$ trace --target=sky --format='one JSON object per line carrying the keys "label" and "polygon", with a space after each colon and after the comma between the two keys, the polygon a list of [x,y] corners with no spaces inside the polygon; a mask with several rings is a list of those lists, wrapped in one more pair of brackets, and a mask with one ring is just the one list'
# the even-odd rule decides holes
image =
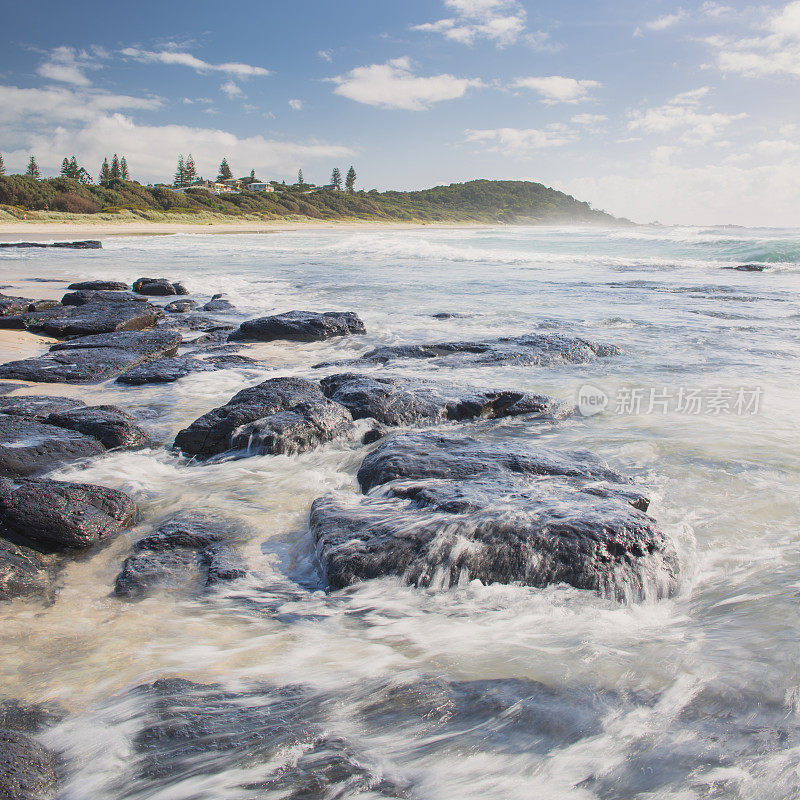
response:
{"label": "sky", "polygon": [[144,183],[170,181],[179,155],[191,153],[202,176],[214,177],[224,156],[236,174],[293,182],[301,168],[307,182],[328,183],[332,168],[356,167],[359,189],[416,189],[478,178],[536,180],[636,222],[800,226],[800,1],[755,5],[709,1],[676,4],[654,0],[404,0],[239,0],[225,4],[208,0],[139,0],[135,3],[49,0],[4,4],[0,42],[0,147],[8,173],[23,171],[32,152],[46,176],[58,173],[63,157],[74,155],[95,177],[105,156],[125,154],[133,178]]}

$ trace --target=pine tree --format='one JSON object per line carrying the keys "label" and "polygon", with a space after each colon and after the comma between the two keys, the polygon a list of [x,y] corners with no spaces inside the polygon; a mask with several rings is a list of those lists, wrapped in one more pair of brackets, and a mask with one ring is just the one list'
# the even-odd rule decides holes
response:
{"label": "pine tree", "polygon": [[68,175],[72,178],[78,180],[80,177],[80,173],[81,169],[78,164],[75,156],[73,155],[69,162],[69,168]]}
{"label": "pine tree", "polygon": [[297,183],[300,187],[304,185],[304,178],[302,169],[301,168],[298,172],[298,176]]}
{"label": "pine tree", "polygon": [[186,161],[185,168],[185,177],[186,185],[193,183],[198,178],[194,160],[190,152]]}
{"label": "pine tree", "polygon": [[0,175],[4,175],[5,173],[5,168],[3,158],[1,153],[0,156]]}
{"label": "pine tree", "polygon": [[228,163],[226,158],[223,158],[219,166],[217,181],[222,182],[222,181],[229,180],[233,178],[233,174],[231,169]]}
{"label": "pine tree", "polygon": [[186,167],[183,155],[180,154],[177,167],[174,177],[174,184],[176,188],[186,187]]}
{"label": "pine tree", "polygon": [[129,180],[129,173],[127,163],[125,156],[123,156],[120,161],[120,178],[123,180]]}
{"label": "pine tree", "polygon": [[88,171],[85,168],[81,167],[78,170],[76,177],[78,181],[84,184],[92,184],[93,182],[92,178]]}
{"label": "pine tree", "polygon": [[255,171],[256,170],[252,169],[249,178],[250,176],[250,183],[256,182],[256,176]]}
{"label": "pine tree", "polygon": [[331,183],[335,191],[336,190],[341,190],[342,186],[342,179],[340,171],[338,167],[335,167],[332,172],[331,177]]}
{"label": "pine tree", "polygon": [[31,155],[26,172],[26,176],[36,179],[40,179],[41,176],[37,162],[34,155]]}
{"label": "pine tree", "polygon": [[121,176],[121,169],[119,159],[116,153],[113,156],[111,164],[111,179],[119,179]]}
{"label": "pine tree", "polygon": [[101,167],[98,181],[100,185],[104,186],[108,185],[111,179],[111,172],[109,164],[107,157],[106,157]]}
{"label": "pine tree", "polygon": [[60,174],[65,177],[69,177],[70,173],[69,159],[65,156],[62,162]]}
{"label": "pine tree", "polygon": [[356,180],[356,172],[351,164],[347,173],[345,180],[345,187],[348,193],[353,193]]}

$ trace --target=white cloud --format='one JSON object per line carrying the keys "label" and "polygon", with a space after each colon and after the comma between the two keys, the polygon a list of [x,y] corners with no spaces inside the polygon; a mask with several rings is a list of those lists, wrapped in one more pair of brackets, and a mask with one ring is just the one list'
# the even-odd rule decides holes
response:
{"label": "white cloud", "polygon": [[454,15],[437,21],[413,26],[412,30],[441,34],[451,40],[466,44],[472,44],[476,39],[485,38],[502,47],[516,42],[526,30],[526,11],[517,0],[445,0],[445,5]]}
{"label": "white cloud", "polygon": [[505,155],[524,156],[537,149],[567,145],[577,140],[576,133],[565,126],[556,124],[550,126],[546,129],[528,129],[506,128],[477,130],[471,129],[465,131],[465,141],[482,144],[485,150]]}
{"label": "white cloud", "polygon": [[754,150],[763,157],[768,158],[779,158],[800,150],[800,145],[796,141],[788,140],[763,140],[755,144]]}
{"label": "white cloud", "polygon": [[573,116],[570,120],[574,123],[591,127],[603,122],[608,119],[606,115],[584,113]]}
{"label": "white cloud", "polygon": [[661,152],[652,154],[650,162],[620,165],[616,171],[603,175],[573,179],[560,188],[612,213],[628,217],[640,222],[656,220],[666,223],[701,225],[725,223],[748,225],[796,226],[796,210],[800,205],[800,154],[777,164],[747,166],[736,155],[726,158],[723,163],[692,167],[681,166]]}
{"label": "white cloud", "polygon": [[675,25],[685,19],[688,15],[684,10],[679,8],[676,12],[664,15],[653,20],[644,23],[643,27],[648,30],[653,31],[660,31],[665,30]]}
{"label": "white cloud", "polygon": [[60,46],[51,51],[46,59],[37,70],[37,74],[46,79],[70,84],[82,87],[87,87],[91,85],[91,81],[85,73],[89,69],[95,69],[99,66],[95,62],[94,56],[84,50],[80,51],[66,46]]}
{"label": "white cloud", "polygon": [[592,80],[579,80],[558,76],[550,76],[548,77],[537,77],[519,78],[514,81],[512,87],[530,89],[540,94],[545,104],[566,103],[577,103],[588,99],[590,89],[601,87],[602,83]]}
{"label": "white cloud", "polygon": [[303,102],[299,99],[289,99],[289,105],[292,109],[297,111],[302,110],[303,106]]}
{"label": "white cloud", "polygon": [[329,63],[333,60],[331,51],[327,50],[317,50],[317,56],[321,59]]}
{"label": "white cloud", "polygon": [[426,76],[415,76],[410,58],[404,57],[391,60],[386,63],[354,68],[346,74],[329,79],[336,84],[335,93],[361,103],[384,108],[412,110],[423,110],[438,102],[462,97],[470,87],[482,87],[483,81],[476,79],[458,78],[448,74]]}
{"label": "white cloud", "polygon": [[699,108],[700,101],[709,91],[706,86],[695,90],[685,92],[674,97],[662,106],[629,112],[628,130],[652,134],[663,134],[681,131],[680,141],[689,144],[708,143],[734,122],[748,117],[747,113],[731,114],[704,111]]}
{"label": "white cloud", "polygon": [[74,154],[91,170],[97,168],[110,150],[126,154],[133,176],[140,181],[167,181],[173,173],[178,154],[192,152],[201,173],[214,174],[222,154],[265,174],[290,175],[300,167],[313,161],[353,157],[353,151],[348,147],[316,141],[306,142],[279,141],[261,136],[241,137],[225,130],[181,125],[151,125],[139,123],[117,109],[149,109],[158,107],[162,101],[63,88],[55,89],[21,89],[0,85],[0,134],[7,145],[4,155],[8,169],[24,169],[29,154],[34,152],[43,170],[57,171],[64,156]]}
{"label": "white cloud", "polygon": [[215,71],[225,73],[240,78],[245,78],[255,76],[268,76],[270,71],[261,67],[233,62],[214,64],[205,61],[187,52],[171,50],[150,51],[129,47],[120,51],[123,56],[147,63],[159,63],[167,65],[179,65],[188,67],[198,72],[203,73]]}
{"label": "white cloud", "polygon": [[241,89],[234,81],[231,80],[224,83],[220,86],[220,90],[230,98],[232,99],[240,97],[244,94]]}
{"label": "white cloud", "polygon": [[800,78],[800,0],[794,0],[779,10],[770,9],[758,25],[752,36],[741,38],[717,36],[707,38],[706,42],[717,51],[716,58],[718,68],[725,73],[735,73],[750,77],[761,77],[775,75],[787,75]]}

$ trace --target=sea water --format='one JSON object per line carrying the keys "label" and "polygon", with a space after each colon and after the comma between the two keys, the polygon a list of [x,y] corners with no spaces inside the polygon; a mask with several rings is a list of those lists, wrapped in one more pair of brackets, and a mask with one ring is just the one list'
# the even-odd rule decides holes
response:
{"label": "sea water", "polygon": [[[62,798],[247,798],[238,768],[197,774],[157,790],[135,766],[132,687],[170,676],[226,686],[303,684],[336,700],[340,724],[359,740],[362,751],[408,783],[408,796],[436,800],[471,798],[785,798],[800,797],[800,454],[800,231],[733,228],[568,228],[508,227],[296,229],[265,234],[108,237],[101,251],[12,251],[0,253],[3,281],[27,296],[57,295],[70,281],[167,276],[201,297],[224,291],[239,310],[229,321],[291,310],[353,310],[365,321],[368,334],[317,343],[273,342],[243,349],[264,366],[196,374],[163,386],[38,386],[17,393],[64,394],[127,408],[161,442],[244,387],[281,374],[321,378],[315,364],[354,358],[379,345],[480,339],[542,331],[616,344],[623,355],[586,364],[448,366],[422,360],[401,361],[378,371],[547,394],[580,406],[582,413],[543,427],[519,418],[452,426],[477,436],[589,450],[632,475],[652,496],[651,513],[674,542],[680,557],[680,589],[670,600],[625,604],[571,588],[468,584],[447,591],[414,589],[393,578],[370,581],[330,594],[315,565],[306,524],[310,503],[331,489],[357,492],[355,474],[365,449],[351,441],[332,443],[300,456],[259,456],[196,467],[165,448],[115,454],[56,472],[55,477],[117,487],[135,495],[144,521],[97,552],[74,559],[61,571],[54,605],[17,601],[0,606],[0,696],[27,702],[54,701],[70,713],[45,739],[65,760]],[[136,603],[112,597],[114,578],[135,540],[171,515],[198,509],[231,519],[251,532],[243,550],[251,575],[207,596],[158,595]],[[517,679],[553,692],[547,723],[558,728],[600,701],[594,724],[578,735],[545,737],[502,711],[439,738],[396,724],[365,730],[354,721],[367,687],[379,695],[383,686],[429,679],[453,683]],[[745,264],[763,265],[759,272],[725,269]],[[353,790],[336,797],[378,796]]]}

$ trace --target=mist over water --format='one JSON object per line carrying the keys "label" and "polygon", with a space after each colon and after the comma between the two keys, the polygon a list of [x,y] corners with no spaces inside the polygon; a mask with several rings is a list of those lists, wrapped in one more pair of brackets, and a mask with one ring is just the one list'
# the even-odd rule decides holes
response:
{"label": "mist over water", "polygon": [[[401,796],[354,789],[341,797],[404,796],[434,800],[470,798],[800,798],[800,458],[798,454],[800,398],[800,231],[732,228],[488,228],[304,230],[257,235],[188,235],[107,238],[101,251],[0,253],[3,279],[38,297],[80,279],[132,280],[145,274],[180,280],[197,296],[224,291],[246,317],[293,310],[355,310],[369,334],[311,344],[278,342],[247,347],[268,366],[192,375],[170,385],[131,388],[118,385],[33,387],[20,393],[70,394],[93,404],[114,403],[140,416],[159,441],[170,442],[176,432],[244,387],[281,374],[320,379],[319,363],[354,358],[380,345],[464,340],[545,331],[616,344],[623,355],[586,364],[455,366],[410,359],[371,369],[493,388],[517,388],[575,402],[588,384],[608,399],[604,412],[542,424],[519,418],[442,426],[482,437],[589,450],[631,474],[652,495],[651,513],[676,544],[680,561],[680,590],[670,599],[626,605],[562,585],[544,589],[471,583],[447,591],[412,588],[392,579],[373,580],[330,594],[316,568],[306,522],[311,501],[332,489],[357,492],[355,473],[366,450],[352,441],[336,442],[298,456],[259,456],[196,467],[165,449],[109,454],[86,465],[61,469],[54,477],[98,483],[132,492],[143,513],[140,526],[63,568],[53,606],[17,601],[0,606],[0,697],[62,703],[71,716],[46,734],[47,744],[63,753],[67,778],[59,796],[66,800],[145,798],[180,800],[259,797],[241,788],[252,770],[222,752],[178,781],[156,786],[138,764],[131,740],[152,709],[132,687],[174,676],[243,692],[258,686],[302,685],[324,703],[324,729],[358,744],[361,762],[405,787]],[[251,576],[199,599],[167,594],[132,603],[111,596],[115,576],[132,543],[178,511],[200,509],[232,519],[250,531],[244,551]],[[396,688],[434,680],[455,692],[453,715],[436,726],[394,699]],[[698,412],[678,406],[690,391],[706,403]],[[739,391],[758,398],[757,407],[734,408]],[[724,269],[753,262],[767,266],[761,273]],[[475,693],[511,701],[460,703]],[[708,410],[710,397],[729,398],[728,409]],[[304,797],[274,787],[263,797]]]}

